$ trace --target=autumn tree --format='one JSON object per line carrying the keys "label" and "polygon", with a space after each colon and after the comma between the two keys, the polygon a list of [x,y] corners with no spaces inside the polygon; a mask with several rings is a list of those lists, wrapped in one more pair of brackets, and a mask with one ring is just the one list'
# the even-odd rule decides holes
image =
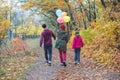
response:
{"label": "autumn tree", "polygon": [[1,44],[1,40],[5,38],[7,34],[7,31],[10,26],[10,22],[8,18],[8,12],[9,8],[8,7],[4,7],[0,6],[1,7],[0,12],[0,42]]}

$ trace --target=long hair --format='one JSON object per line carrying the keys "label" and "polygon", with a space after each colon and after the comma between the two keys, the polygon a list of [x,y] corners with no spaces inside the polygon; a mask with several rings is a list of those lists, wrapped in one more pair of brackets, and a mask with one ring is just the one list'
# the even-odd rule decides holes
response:
{"label": "long hair", "polygon": [[59,25],[61,30],[66,30],[66,26],[63,24],[61,24]]}

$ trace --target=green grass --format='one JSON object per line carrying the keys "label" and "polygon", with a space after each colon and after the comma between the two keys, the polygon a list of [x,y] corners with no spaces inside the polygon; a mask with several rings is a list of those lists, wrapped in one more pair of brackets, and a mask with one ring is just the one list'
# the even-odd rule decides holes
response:
{"label": "green grass", "polygon": [[39,38],[35,38],[37,39],[26,39],[28,40],[28,44],[32,49],[41,47],[39,45],[40,40],[39,42]]}
{"label": "green grass", "polygon": [[94,32],[91,31],[93,30],[88,30],[90,29],[82,31],[81,32],[81,36],[83,37],[84,41],[86,41],[89,45],[89,41],[91,43],[94,39],[96,35],[96,33]]}

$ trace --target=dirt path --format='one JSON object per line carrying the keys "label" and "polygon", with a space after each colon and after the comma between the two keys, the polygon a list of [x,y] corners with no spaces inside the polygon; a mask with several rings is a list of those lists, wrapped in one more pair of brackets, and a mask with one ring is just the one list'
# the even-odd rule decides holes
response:
{"label": "dirt path", "polygon": [[57,56],[59,55],[55,52],[57,52],[56,48],[53,52],[53,57],[52,66],[48,66],[45,62],[44,58],[43,49],[41,53],[41,54],[38,58],[35,64],[34,64],[32,69],[26,71],[26,75],[24,79],[25,80],[49,80],[53,78],[55,73],[57,73],[57,72],[61,66],[59,66],[59,62],[58,64],[59,60]]}
{"label": "dirt path", "polygon": [[79,65],[74,65],[73,62],[73,51],[69,50],[67,53],[67,67],[60,66],[59,61],[59,57],[58,52],[55,48],[53,51],[53,57],[52,66],[50,66],[46,65],[44,61],[44,57],[42,53],[41,55],[38,59],[38,60],[34,65],[34,67],[26,72],[26,75],[24,80],[120,80],[120,73],[114,72],[111,70],[107,69],[103,66],[99,65],[101,64],[96,63],[93,61],[83,58],[81,60],[81,64]]}

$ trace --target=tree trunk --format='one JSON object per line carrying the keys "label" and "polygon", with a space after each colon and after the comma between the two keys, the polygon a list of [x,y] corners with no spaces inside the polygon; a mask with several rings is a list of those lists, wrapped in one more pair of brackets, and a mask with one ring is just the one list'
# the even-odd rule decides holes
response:
{"label": "tree trunk", "polygon": [[106,5],[104,1],[105,0],[101,0],[101,2],[104,7],[105,9],[106,7]]}
{"label": "tree trunk", "polygon": [[88,13],[89,18],[89,22],[91,22],[91,5],[89,0],[88,0],[89,6],[89,15]]}
{"label": "tree trunk", "polygon": [[87,27],[85,19],[83,19],[84,27],[84,29],[87,29]]}
{"label": "tree trunk", "polygon": [[96,9],[95,4],[95,0],[94,0],[93,4],[94,2],[93,6],[94,4],[94,19],[96,22]]}
{"label": "tree trunk", "polygon": [[68,0],[67,1],[65,0],[66,3],[68,8],[68,12],[71,18],[72,23],[67,23],[68,31],[69,35],[71,35],[71,31],[70,30],[72,29],[72,25],[76,26],[75,20],[72,13],[70,6],[68,3]]}
{"label": "tree trunk", "polygon": [[[87,29],[86,21],[83,17],[84,29]],[[82,7],[84,5],[80,4],[82,5],[81,7],[80,5],[80,10],[82,14],[84,14],[82,10]]]}

